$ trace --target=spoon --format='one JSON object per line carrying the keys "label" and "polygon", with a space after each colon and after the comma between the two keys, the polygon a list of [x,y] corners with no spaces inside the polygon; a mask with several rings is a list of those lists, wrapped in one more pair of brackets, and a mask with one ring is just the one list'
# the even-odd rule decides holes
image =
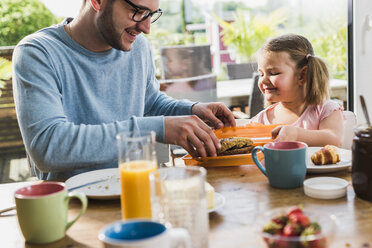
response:
{"label": "spoon", "polygon": [[370,127],[371,125],[367,109],[364,98],[361,94],[360,97],[360,99],[362,108],[366,119],[367,121],[368,126]]}

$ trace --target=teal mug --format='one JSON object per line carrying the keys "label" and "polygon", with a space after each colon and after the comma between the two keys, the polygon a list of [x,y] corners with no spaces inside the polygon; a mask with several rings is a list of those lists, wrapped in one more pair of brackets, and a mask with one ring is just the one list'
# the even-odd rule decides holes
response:
{"label": "teal mug", "polygon": [[[284,189],[296,188],[302,186],[306,175],[306,154],[307,144],[295,141],[278,141],[265,144],[263,147],[259,146],[255,147],[252,151],[252,157],[255,163],[262,173],[268,177],[269,183],[272,187]],[[264,154],[265,167],[257,160],[257,151],[262,151]]]}

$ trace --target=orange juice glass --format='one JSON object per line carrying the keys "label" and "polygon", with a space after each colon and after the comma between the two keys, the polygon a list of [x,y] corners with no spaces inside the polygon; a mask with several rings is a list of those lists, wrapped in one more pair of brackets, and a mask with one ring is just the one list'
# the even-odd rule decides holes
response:
{"label": "orange juice glass", "polygon": [[122,218],[125,220],[135,218],[144,218],[151,219],[151,205],[150,196],[149,173],[157,169],[157,164],[155,148],[155,133],[151,131],[147,132],[124,132],[117,135],[119,158],[119,166],[121,186],[121,202]]}
{"label": "orange juice glass", "polygon": [[157,168],[155,161],[147,160],[139,160],[137,161],[127,162],[119,165],[120,172],[121,188],[121,203],[122,217],[123,219],[138,218],[152,218],[151,211],[150,193],[149,178],[149,173],[156,170]]}

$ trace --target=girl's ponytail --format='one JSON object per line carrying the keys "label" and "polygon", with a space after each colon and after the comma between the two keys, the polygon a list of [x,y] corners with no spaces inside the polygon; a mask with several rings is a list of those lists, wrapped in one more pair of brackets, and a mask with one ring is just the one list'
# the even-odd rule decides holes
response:
{"label": "girl's ponytail", "polygon": [[319,105],[325,100],[329,99],[329,82],[328,84],[330,78],[327,66],[325,62],[320,58],[312,55],[308,56],[306,54],[307,60],[307,71],[306,76],[307,82],[305,88],[306,94],[305,98],[305,102],[309,105]]}

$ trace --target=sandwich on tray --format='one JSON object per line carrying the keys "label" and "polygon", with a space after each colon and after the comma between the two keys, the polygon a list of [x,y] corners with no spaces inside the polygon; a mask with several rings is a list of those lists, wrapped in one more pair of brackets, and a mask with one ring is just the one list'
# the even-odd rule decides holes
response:
{"label": "sandwich on tray", "polygon": [[250,138],[244,137],[229,137],[231,138],[226,138],[220,139],[221,147],[221,148],[217,153],[218,156],[222,156],[239,154],[243,154],[250,153],[253,148],[254,148],[253,143],[253,142]]}

